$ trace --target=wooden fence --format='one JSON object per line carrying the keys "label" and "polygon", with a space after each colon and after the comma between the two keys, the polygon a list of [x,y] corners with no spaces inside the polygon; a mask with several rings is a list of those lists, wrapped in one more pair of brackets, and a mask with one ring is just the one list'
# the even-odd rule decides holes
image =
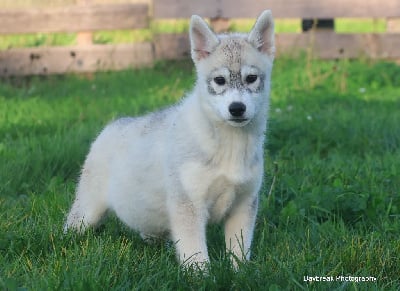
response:
{"label": "wooden fence", "polygon": [[93,31],[148,28],[152,19],[187,18],[194,14],[210,18],[213,25],[225,24],[230,18],[254,18],[265,8],[271,9],[275,18],[304,18],[313,19],[336,18],[388,18],[388,32],[378,34],[338,34],[331,30],[314,30],[304,33],[288,33],[276,35],[277,54],[289,53],[294,54],[300,50],[311,49],[315,56],[321,58],[353,58],[361,56],[373,58],[400,59],[400,0],[385,0],[384,2],[376,0],[255,0],[153,0],[151,4],[106,4],[102,5],[84,4],[66,7],[39,9],[0,10],[0,35],[28,33],[71,32],[78,33],[77,44],[73,46],[57,47],[14,48],[0,51],[0,76],[43,74],[78,72],[91,72],[101,70],[115,70],[152,65],[156,59],[175,59],[187,57],[189,53],[189,43],[187,34],[156,34],[151,42],[120,44],[93,44],[91,40]]}

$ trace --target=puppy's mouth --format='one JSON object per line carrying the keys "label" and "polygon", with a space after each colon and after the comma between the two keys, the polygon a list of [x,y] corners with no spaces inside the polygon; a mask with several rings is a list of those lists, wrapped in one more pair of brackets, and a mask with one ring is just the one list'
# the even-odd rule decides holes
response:
{"label": "puppy's mouth", "polygon": [[249,120],[246,118],[232,118],[228,120],[239,124],[241,123],[243,123]]}
{"label": "puppy's mouth", "polygon": [[230,118],[232,119],[228,119],[228,122],[231,126],[236,127],[242,127],[246,125],[250,122],[250,119],[246,118]]}

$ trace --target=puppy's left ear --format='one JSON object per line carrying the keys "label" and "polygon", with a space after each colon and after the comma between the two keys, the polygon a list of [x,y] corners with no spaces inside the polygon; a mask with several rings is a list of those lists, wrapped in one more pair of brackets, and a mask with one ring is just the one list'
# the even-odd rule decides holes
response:
{"label": "puppy's left ear", "polygon": [[204,20],[200,16],[194,15],[191,17],[190,28],[190,32],[191,52],[192,58],[194,62],[196,62],[209,56],[214,50],[219,43],[219,39],[212,31]]}
{"label": "puppy's left ear", "polygon": [[266,54],[273,58],[275,54],[274,28],[274,24],[271,11],[266,9],[257,19],[255,24],[248,37],[248,41],[256,48],[261,52]]}

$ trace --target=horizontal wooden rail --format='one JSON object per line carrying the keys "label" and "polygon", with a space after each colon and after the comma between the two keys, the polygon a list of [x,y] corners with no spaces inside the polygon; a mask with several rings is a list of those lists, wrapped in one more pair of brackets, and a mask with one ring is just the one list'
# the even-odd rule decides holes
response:
{"label": "horizontal wooden rail", "polygon": [[111,45],[97,45],[66,47],[53,47],[23,48],[0,51],[0,76],[31,75],[60,74],[71,73],[103,71],[127,69],[137,67],[149,66],[153,64],[153,53],[152,44],[148,42],[142,43]]}
{"label": "horizontal wooden rail", "polygon": [[218,17],[229,18],[253,18],[265,9],[271,9],[275,18],[326,18],[349,17],[353,18],[357,17],[374,18],[400,17],[400,0],[394,0],[311,0],[259,0],[255,1],[243,0],[204,0],[200,1],[196,0],[153,0],[154,14],[154,18],[187,18],[194,14],[214,18]]}
{"label": "horizontal wooden rail", "polygon": [[[280,34],[276,35],[277,56],[288,54],[286,55],[294,56],[307,50],[312,52],[313,57],[325,59],[350,58],[355,58],[363,56],[376,59],[400,59],[400,39],[399,34],[335,34],[334,32],[324,31],[319,31],[300,34]],[[187,34],[167,35],[164,34],[157,37],[155,43],[156,58],[161,59],[177,59],[189,57],[190,53],[189,42]]]}
{"label": "horizontal wooden rail", "polygon": [[74,32],[104,30],[131,29],[143,28],[148,27],[149,23],[148,14],[149,16],[149,8],[147,4],[113,4],[111,5],[77,5],[65,7],[40,9],[28,9],[8,10],[4,9],[0,10],[0,34],[38,33],[39,32],[47,33],[52,32]]}

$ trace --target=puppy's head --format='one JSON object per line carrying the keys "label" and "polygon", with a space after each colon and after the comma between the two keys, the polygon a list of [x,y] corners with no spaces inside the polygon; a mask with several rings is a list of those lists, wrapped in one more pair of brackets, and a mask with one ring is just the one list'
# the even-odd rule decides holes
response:
{"label": "puppy's head", "polygon": [[253,28],[249,34],[230,34],[216,35],[201,17],[194,15],[191,19],[190,30],[191,54],[197,70],[197,81],[196,88],[200,93],[201,103],[206,111],[216,120],[226,122],[232,126],[239,127],[245,126],[252,121],[260,114],[266,114],[268,103],[271,71],[275,52],[274,41],[274,27],[271,13],[268,9],[260,15]]}

